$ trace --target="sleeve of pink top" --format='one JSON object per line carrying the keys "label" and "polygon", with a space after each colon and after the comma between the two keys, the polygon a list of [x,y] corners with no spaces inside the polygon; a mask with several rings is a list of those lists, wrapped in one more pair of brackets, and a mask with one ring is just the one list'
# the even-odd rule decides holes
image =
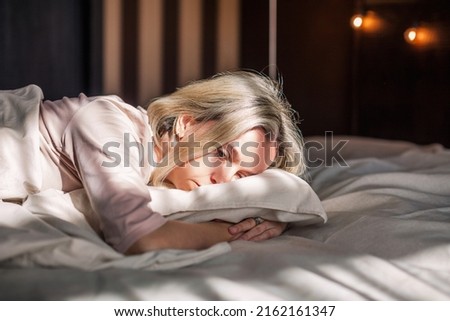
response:
{"label": "sleeve of pink top", "polygon": [[118,251],[123,253],[136,241],[141,237],[154,231],[166,222],[165,218],[151,209],[151,198],[147,185],[149,173],[149,164],[145,164],[142,153],[148,152],[147,148],[142,149],[144,143],[135,123],[121,106],[119,102],[111,101],[104,99],[96,99],[78,110],[68,125],[63,136],[64,149],[75,165],[81,177],[83,184],[93,208],[100,217],[102,230],[106,241]]}

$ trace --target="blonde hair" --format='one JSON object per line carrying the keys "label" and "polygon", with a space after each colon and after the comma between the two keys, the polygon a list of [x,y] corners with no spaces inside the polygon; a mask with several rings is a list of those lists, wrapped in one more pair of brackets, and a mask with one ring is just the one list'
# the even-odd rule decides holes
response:
{"label": "blonde hair", "polygon": [[[217,142],[216,148],[236,139],[249,130],[260,128],[273,140],[277,141],[277,156],[271,167],[279,168],[300,176],[304,174],[306,169],[303,150],[303,140],[297,125],[297,115],[283,94],[281,82],[277,82],[260,73],[248,71],[237,71],[220,73],[208,79],[193,82],[177,90],[172,94],[158,98],[151,102],[147,110],[150,126],[153,131],[153,141],[156,147],[163,151],[162,141],[163,135],[168,134],[172,137],[176,136],[175,125],[180,116],[187,115],[191,117],[200,125],[210,121],[214,121],[208,131],[204,132],[196,143],[195,147],[188,149],[192,152],[188,155],[179,149],[180,159],[191,160],[205,153],[204,146],[209,142]],[[173,168],[177,166],[173,148],[169,148],[165,153],[162,162],[168,166],[157,166],[154,171],[150,180],[151,185],[164,185],[164,180]]]}

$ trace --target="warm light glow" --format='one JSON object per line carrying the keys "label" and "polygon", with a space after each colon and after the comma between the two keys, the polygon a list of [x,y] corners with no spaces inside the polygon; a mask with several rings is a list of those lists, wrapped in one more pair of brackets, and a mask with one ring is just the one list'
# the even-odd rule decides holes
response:
{"label": "warm light glow", "polygon": [[361,30],[365,32],[372,33],[378,33],[382,32],[386,25],[385,21],[378,15],[374,11],[368,10],[364,15],[360,14],[354,15],[351,19],[351,26],[356,30]]}
{"label": "warm light glow", "polygon": [[351,24],[354,29],[358,29],[362,27],[364,21],[364,17],[362,15],[358,14],[356,15],[354,15],[351,19]]}
{"label": "warm light glow", "polygon": [[416,41],[417,37],[417,32],[416,28],[410,28],[406,30],[404,34],[405,40],[409,43],[414,43]]}
{"label": "warm light glow", "polygon": [[412,45],[416,46],[429,47],[437,44],[439,39],[438,38],[438,33],[437,29],[432,27],[433,26],[421,24],[421,26],[408,28],[404,33],[404,37],[406,42]]}

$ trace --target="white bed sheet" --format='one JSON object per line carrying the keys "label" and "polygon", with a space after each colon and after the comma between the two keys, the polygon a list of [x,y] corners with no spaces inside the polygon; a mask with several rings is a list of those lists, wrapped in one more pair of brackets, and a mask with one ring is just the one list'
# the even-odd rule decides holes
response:
{"label": "white bed sheet", "polygon": [[[335,141],[351,139],[340,152],[349,167],[337,165],[311,169],[312,185],[321,199],[328,216],[327,224],[308,226],[294,225],[283,235],[275,239],[257,243],[240,241],[232,242],[230,251],[194,265],[163,271],[131,269],[126,266],[89,271],[65,268],[16,268],[0,264],[0,300],[29,300],[241,300],[450,300],[450,151],[436,145],[420,147],[413,144],[354,137],[335,137]],[[319,137],[309,139],[323,143]],[[326,156],[319,153],[315,157]]]}

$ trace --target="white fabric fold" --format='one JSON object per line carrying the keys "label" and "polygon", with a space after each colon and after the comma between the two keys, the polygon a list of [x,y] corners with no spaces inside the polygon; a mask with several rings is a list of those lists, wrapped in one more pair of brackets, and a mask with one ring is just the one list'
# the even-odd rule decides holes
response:
{"label": "white fabric fold", "polygon": [[0,91],[0,199],[23,199],[29,194],[39,190],[42,183],[42,175],[40,166],[39,145],[39,131],[38,127],[39,109],[40,102],[43,98],[43,94],[40,88],[34,85],[30,85],[19,89]]}

